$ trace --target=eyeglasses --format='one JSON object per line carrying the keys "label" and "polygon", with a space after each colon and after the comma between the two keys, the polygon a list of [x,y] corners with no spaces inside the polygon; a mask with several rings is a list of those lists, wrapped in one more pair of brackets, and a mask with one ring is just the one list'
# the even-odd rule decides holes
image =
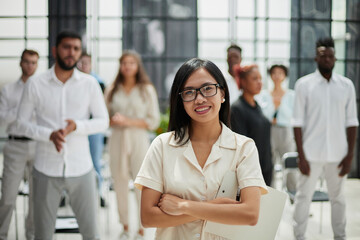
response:
{"label": "eyeglasses", "polygon": [[199,93],[204,97],[211,97],[217,94],[217,88],[221,86],[218,84],[209,84],[207,85],[200,87],[202,88],[192,89],[187,89],[179,93],[179,94],[185,103],[186,102],[193,101],[197,96],[197,92],[201,92]]}

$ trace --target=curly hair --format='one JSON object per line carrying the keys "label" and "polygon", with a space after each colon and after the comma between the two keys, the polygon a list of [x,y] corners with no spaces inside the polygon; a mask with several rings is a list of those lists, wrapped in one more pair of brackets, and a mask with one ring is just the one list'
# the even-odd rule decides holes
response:
{"label": "curly hair", "polygon": [[325,38],[321,38],[317,40],[319,41],[316,42],[316,48],[322,47],[329,48],[334,48],[334,42],[333,38],[329,37]]}

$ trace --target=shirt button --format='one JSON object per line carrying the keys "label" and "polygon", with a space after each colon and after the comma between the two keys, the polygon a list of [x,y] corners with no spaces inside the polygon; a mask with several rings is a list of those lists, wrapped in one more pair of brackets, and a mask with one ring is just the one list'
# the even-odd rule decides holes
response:
{"label": "shirt button", "polygon": [[196,234],[195,235],[196,238],[200,238],[200,233],[198,233]]}

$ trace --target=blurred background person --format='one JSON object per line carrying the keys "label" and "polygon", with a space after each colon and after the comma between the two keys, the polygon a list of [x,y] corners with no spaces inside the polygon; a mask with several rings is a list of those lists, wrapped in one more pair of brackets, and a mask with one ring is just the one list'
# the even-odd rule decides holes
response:
{"label": "blurred background person", "polygon": [[270,132],[271,123],[265,116],[255,99],[255,95],[260,93],[262,86],[261,76],[257,65],[252,65],[242,66],[238,65],[234,68],[234,72],[239,89],[242,89],[242,94],[237,101],[234,102],[231,107],[231,126],[233,131],[251,138],[254,140],[259,152],[259,159],[263,176],[266,184],[270,187],[272,180],[273,165],[271,155]]}
{"label": "blurred background person", "polygon": [[[71,207],[73,211],[83,239],[99,239],[96,206],[97,200],[96,187],[96,179],[89,149],[88,135],[104,131],[108,128],[109,121],[108,114],[102,92],[97,82],[92,76],[78,71],[75,67],[81,55],[81,37],[77,32],[69,31],[62,31],[57,36],[55,46],[51,49],[56,62],[50,69],[33,79],[27,83],[20,101],[16,127],[27,137],[31,137],[37,141],[33,172],[35,239],[51,239],[55,231],[58,205],[64,190],[69,197]],[[36,122],[31,124],[28,120],[33,113],[36,117]],[[91,113],[93,118],[89,119]]]}
{"label": "blurred background person", "polygon": [[235,44],[231,44],[227,49],[227,57],[228,71],[225,75],[225,79],[226,79],[230,96],[230,105],[236,101],[239,97],[241,94],[241,89],[238,88],[237,84],[235,79],[234,66],[240,65],[242,60],[242,48]]}
{"label": "blurred background person", "polygon": [[[119,239],[129,239],[128,196],[128,187],[130,179],[134,180],[140,168],[150,143],[148,130],[154,130],[158,127],[160,120],[160,114],[156,90],[152,84],[143,66],[140,55],[134,51],[125,51],[120,58],[120,67],[116,78],[110,87],[106,92],[106,98],[108,109],[110,116],[110,125],[112,129],[112,134],[109,140],[110,162],[110,166],[112,177],[114,181],[114,187],[117,197],[118,210],[121,224],[123,224],[124,230]],[[139,229],[136,238],[140,240],[145,233],[140,223],[140,216],[139,218]],[[135,189],[138,206],[140,210],[140,194],[139,190]]]}
{"label": "blurred background person", "polygon": [[[6,132],[9,138],[4,148],[4,156],[0,208],[0,239],[5,240],[7,237],[13,211],[15,207],[19,186],[25,174],[26,179],[29,183],[29,196],[28,200],[29,204],[28,213],[25,224],[26,238],[28,240],[34,239],[33,212],[32,170],[35,153],[35,141],[27,137],[22,136],[20,132],[16,131],[16,118],[23,91],[26,83],[35,72],[38,66],[39,54],[33,50],[26,49],[22,52],[20,64],[22,73],[21,77],[15,82],[7,84],[2,88],[0,98],[0,121],[2,125],[6,125]],[[33,117],[30,121],[35,121]]]}
{"label": "blurred background person", "polygon": [[315,60],[317,64],[316,71],[297,80],[295,87],[296,95],[292,122],[298,154],[298,166],[301,173],[297,185],[297,191],[295,197],[294,222],[294,235],[297,240],[304,240],[305,236],[309,214],[310,206],[318,179],[324,176],[326,181],[329,198],[331,205],[331,224],[335,240],[346,240],[346,203],[344,186],[347,175],[350,171],[355,147],[357,128],[359,124],[357,111],[355,87],[351,80],[332,71],[336,63],[334,40],[330,37],[321,39],[316,42],[316,55]]}
{"label": "blurred background person", "polygon": [[[100,196],[100,203],[101,207],[105,207],[106,205],[102,189],[103,178],[101,170],[102,170],[102,158],[104,146],[104,133],[96,133],[98,134],[89,135],[90,152],[92,160],[97,176],[98,191]],[[77,65],[80,71],[92,75],[98,82],[101,88],[104,94],[105,85],[101,78],[92,71],[92,62],[91,55],[87,54],[88,53],[83,53]]]}
{"label": "blurred background person", "polygon": [[[295,94],[293,90],[284,88],[283,84],[288,74],[288,68],[283,65],[272,65],[269,70],[269,73],[274,86],[273,90],[263,90],[256,98],[256,99],[261,107],[264,115],[268,118],[271,123],[271,146],[273,163],[275,168],[281,170],[281,160],[284,153],[295,151],[295,145],[292,128],[291,127],[291,120],[293,112],[294,100]],[[292,172],[286,177],[287,181],[287,189],[291,191],[296,191],[296,175]]]}

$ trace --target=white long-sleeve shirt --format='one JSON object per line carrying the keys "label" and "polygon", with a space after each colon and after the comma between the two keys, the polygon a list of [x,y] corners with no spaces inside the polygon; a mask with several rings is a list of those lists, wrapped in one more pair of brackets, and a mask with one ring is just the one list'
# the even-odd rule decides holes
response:
{"label": "white long-sleeve shirt", "polygon": [[346,132],[346,128],[360,125],[359,124],[357,117],[355,88],[351,80],[333,72],[330,81],[324,78],[317,69],[314,73],[304,76],[297,81],[295,87],[295,101],[294,112],[292,122],[293,127],[297,127],[302,128],[303,144],[304,153],[308,161],[313,162],[339,162],[347,155],[348,147]]}
{"label": "white long-sleeve shirt", "polygon": [[[58,80],[53,67],[36,78],[32,79],[25,87],[18,111],[17,130],[26,136],[38,141],[34,166],[39,171],[48,176],[59,177],[71,177],[84,175],[90,171],[93,167],[89,150],[88,135],[104,131],[107,129],[109,121],[108,115],[102,92],[96,79],[89,75],[81,72],[75,69],[73,75],[64,83]],[[75,121],[76,125],[76,130],[66,136],[61,152],[57,152],[54,143],[50,140],[50,136],[53,131],[66,127],[68,118]],[[35,111],[36,121],[36,125],[25,120]],[[93,119],[89,119],[91,113]]]}
{"label": "white long-sleeve shirt", "polygon": [[16,119],[19,105],[25,85],[21,78],[16,81],[11,83],[6,84],[1,90],[0,95],[0,124],[6,127],[6,133],[9,135],[15,135],[20,136],[20,134],[16,132]]}

